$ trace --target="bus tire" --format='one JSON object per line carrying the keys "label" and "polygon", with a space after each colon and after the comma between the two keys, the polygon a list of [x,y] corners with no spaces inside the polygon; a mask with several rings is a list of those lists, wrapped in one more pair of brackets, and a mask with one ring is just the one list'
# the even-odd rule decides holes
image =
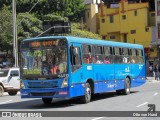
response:
{"label": "bus tire", "polygon": [[116,90],[116,94],[118,95],[122,95],[122,92],[124,91],[120,90]]}
{"label": "bus tire", "polygon": [[17,91],[11,91],[7,93],[11,96],[13,96],[17,94]]}
{"label": "bus tire", "polygon": [[91,88],[89,83],[86,83],[85,86],[85,94],[86,95],[82,96],[81,101],[84,103],[89,103],[91,100]]}
{"label": "bus tire", "polygon": [[3,96],[4,90],[2,86],[0,84],[0,97]]}
{"label": "bus tire", "polygon": [[123,95],[127,95],[130,94],[130,79],[127,77],[125,80],[125,86],[123,87],[125,87],[122,92],[123,92]]}
{"label": "bus tire", "polygon": [[42,98],[43,103],[46,104],[51,104],[52,100],[52,98]]}

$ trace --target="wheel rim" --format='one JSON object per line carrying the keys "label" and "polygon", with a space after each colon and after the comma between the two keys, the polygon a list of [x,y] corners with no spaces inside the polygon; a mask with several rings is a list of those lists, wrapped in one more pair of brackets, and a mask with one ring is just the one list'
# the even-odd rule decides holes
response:
{"label": "wheel rim", "polygon": [[86,99],[89,100],[90,100],[91,92],[89,87],[87,87],[86,92]]}
{"label": "wheel rim", "polygon": [[126,79],[127,81],[126,88],[126,92],[129,93],[130,91],[130,82],[128,78]]}

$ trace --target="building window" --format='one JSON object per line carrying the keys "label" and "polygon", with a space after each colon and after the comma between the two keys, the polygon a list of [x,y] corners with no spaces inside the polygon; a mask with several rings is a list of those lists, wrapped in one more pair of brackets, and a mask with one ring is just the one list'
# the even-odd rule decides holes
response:
{"label": "building window", "polygon": [[134,11],[134,15],[137,16],[137,11],[138,10]]}
{"label": "building window", "polygon": [[125,20],[126,19],[126,15],[122,15],[122,19]]}
{"label": "building window", "polygon": [[89,12],[87,12],[87,15],[89,19]]}
{"label": "building window", "polygon": [[113,23],[114,21],[114,17],[112,16],[110,16],[110,23]]}
{"label": "building window", "polygon": [[131,34],[136,34],[136,30],[131,30],[131,32],[130,30]]}
{"label": "building window", "polygon": [[105,19],[103,17],[102,22],[103,23],[105,23]]}
{"label": "building window", "polygon": [[110,36],[110,39],[115,39],[117,37],[114,36]]}

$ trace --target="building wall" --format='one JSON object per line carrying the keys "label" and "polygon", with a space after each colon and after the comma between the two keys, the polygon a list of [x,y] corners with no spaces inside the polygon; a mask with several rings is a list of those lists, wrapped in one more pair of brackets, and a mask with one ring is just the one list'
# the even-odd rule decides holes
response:
{"label": "building wall", "polygon": [[[148,3],[144,3],[128,4],[127,0],[126,2],[122,3],[119,3],[119,8],[108,8],[103,4],[104,5],[100,5],[99,13],[100,21],[100,35],[105,36],[106,39],[117,41],[132,43],[140,44],[144,45],[145,48],[149,47],[152,39],[152,31],[150,27],[149,28],[148,13]],[[113,22],[111,23],[110,21],[111,17],[113,18]],[[126,36],[126,41],[124,40],[125,38]]]}
{"label": "building wall", "polygon": [[88,4],[87,3],[85,12],[86,24],[86,28],[89,32],[90,31],[94,33],[97,33],[98,29],[98,23],[97,18],[98,8],[97,4]]}

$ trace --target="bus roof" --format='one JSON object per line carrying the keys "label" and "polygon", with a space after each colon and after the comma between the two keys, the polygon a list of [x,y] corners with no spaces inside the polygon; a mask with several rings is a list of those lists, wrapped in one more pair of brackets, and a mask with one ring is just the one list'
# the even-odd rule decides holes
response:
{"label": "bus roof", "polygon": [[78,43],[93,44],[102,45],[117,46],[125,47],[136,48],[141,48],[142,50],[143,46],[142,45],[136,44],[127,43],[119,42],[112,41],[106,40],[101,40],[86,38],[75,37],[69,36],[45,36],[47,37],[42,37],[32,38],[26,39],[23,41],[41,40],[45,39],[58,38],[66,38],[69,44],[70,43]]}

